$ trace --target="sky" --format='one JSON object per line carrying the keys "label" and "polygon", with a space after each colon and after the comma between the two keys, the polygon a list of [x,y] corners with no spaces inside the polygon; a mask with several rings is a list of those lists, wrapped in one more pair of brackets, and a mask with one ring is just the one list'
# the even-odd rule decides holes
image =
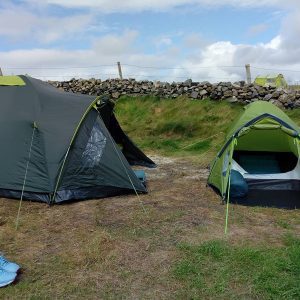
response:
{"label": "sky", "polygon": [[259,75],[283,73],[289,83],[300,83],[300,0],[294,0],[163,0],[0,0],[0,66],[4,75],[25,74],[45,80],[67,80],[71,78],[98,78],[102,79],[118,77],[117,61],[121,62],[123,77],[141,80],[183,81],[190,78],[196,81],[232,81],[245,80],[245,64],[250,64],[252,78]]}

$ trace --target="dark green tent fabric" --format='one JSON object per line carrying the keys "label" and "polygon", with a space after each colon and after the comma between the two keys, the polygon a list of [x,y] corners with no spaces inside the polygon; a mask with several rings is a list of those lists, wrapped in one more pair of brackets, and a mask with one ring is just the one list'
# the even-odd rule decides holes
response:
{"label": "dark green tent fabric", "polygon": [[122,151],[128,162],[132,165],[136,165],[145,166],[151,168],[156,167],[155,163],[144,154],[132,141],[126,134],[122,129],[118,122],[118,121],[113,111],[114,107],[114,103],[107,98],[103,97],[98,109],[101,115],[103,121],[106,127],[109,131],[112,137],[113,137],[117,144],[121,145]]}
{"label": "dark green tent fabric", "polygon": [[[19,76],[26,84],[22,86],[0,86],[0,137],[1,141],[0,154],[1,165],[0,172],[0,196],[15,198],[19,198],[23,189],[25,199],[38,200],[49,202],[59,202],[76,199],[83,199],[93,197],[100,197],[131,192],[135,189],[138,192],[146,192],[145,188],[134,174],[122,152],[121,152],[102,121],[101,116],[93,107],[97,100],[95,96],[83,95],[63,92],[42,81],[25,76]],[[70,170],[76,166],[77,161],[70,162],[79,144],[83,150],[89,145],[93,129],[98,135],[102,135],[106,140],[102,155],[95,165],[81,166],[75,176],[70,176]],[[99,180],[100,172],[105,180]],[[89,176],[85,177],[86,172]]]}

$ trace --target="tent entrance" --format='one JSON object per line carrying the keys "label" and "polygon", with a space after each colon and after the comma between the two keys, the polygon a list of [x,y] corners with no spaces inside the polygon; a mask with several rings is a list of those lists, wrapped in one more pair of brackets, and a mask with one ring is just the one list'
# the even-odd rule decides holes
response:
{"label": "tent entrance", "polygon": [[64,201],[94,198],[113,196],[132,192],[132,190],[142,193],[146,193],[146,188],[137,177],[129,165],[126,159],[114,143],[115,143],[96,110],[92,109],[87,115],[80,127],[68,156],[55,199],[55,204]]}
{"label": "tent entrance", "polygon": [[298,160],[294,153],[290,152],[279,152],[257,151],[237,151],[239,150],[233,152],[233,158],[247,173],[252,174],[268,174],[285,173],[293,170],[296,168]]}
{"label": "tent entrance", "polygon": [[232,170],[240,174],[240,180],[232,176],[230,183],[230,190],[235,191],[248,190],[241,197],[238,193],[230,193],[230,201],[237,203],[249,205],[258,205],[291,208],[299,207],[300,177],[299,140],[293,134],[293,132],[283,127],[276,127],[276,124],[273,128],[269,127],[251,127],[238,137],[237,142],[232,155]]}
{"label": "tent entrance", "polygon": [[[300,192],[300,127],[294,122],[282,111],[271,103],[264,101],[256,101],[246,106],[244,111],[229,130],[223,146],[217,155],[211,166],[208,180],[208,184],[218,191],[223,199],[227,202],[226,210],[228,213],[228,204],[230,201],[252,205],[275,205],[279,204],[283,207],[291,207],[300,206],[299,198]],[[287,203],[291,199],[296,203]]]}

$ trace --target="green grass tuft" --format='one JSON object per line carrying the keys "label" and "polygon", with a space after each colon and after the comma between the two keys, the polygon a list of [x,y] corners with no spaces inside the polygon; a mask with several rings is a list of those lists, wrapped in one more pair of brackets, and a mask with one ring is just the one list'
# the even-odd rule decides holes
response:
{"label": "green grass tuft", "polygon": [[188,155],[202,153],[210,149],[215,153],[224,140],[224,133],[230,124],[243,108],[239,105],[234,105],[223,102],[215,102],[208,100],[196,101],[192,101],[184,97],[173,100],[147,96],[138,98],[124,97],[117,102],[116,111],[117,116],[123,128],[133,139],[139,146],[146,150],[154,150],[167,155]]}
{"label": "green grass tuft", "polygon": [[300,239],[289,236],[284,239],[284,247],[278,248],[238,246],[232,246],[228,242],[220,240],[215,240],[207,242],[199,246],[185,245],[181,245],[180,249],[184,254],[184,258],[175,265],[174,276],[186,286],[185,294],[180,296],[192,299],[211,298],[231,299],[246,298],[273,299],[300,299]]}
{"label": "green grass tuft", "polygon": [[[126,96],[117,101],[116,110],[117,117],[124,129],[129,135],[139,146],[145,150],[153,150],[164,155],[196,155],[208,152],[205,156],[207,161],[211,160],[224,142],[225,134],[235,119],[243,109],[241,105],[237,104],[231,104],[224,101],[216,101],[206,100],[192,101],[188,98],[182,97],[175,99],[161,99],[157,97],[147,96],[137,98]],[[296,109],[285,111],[289,116],[300,125],[300,109]]]}
{"label": "green grass tuft", "polygon": [[293,226],[287,221],[285,220],[280,220],[280,219],[276,221],[276,224],[282,228],[287,229],[292,229]]}

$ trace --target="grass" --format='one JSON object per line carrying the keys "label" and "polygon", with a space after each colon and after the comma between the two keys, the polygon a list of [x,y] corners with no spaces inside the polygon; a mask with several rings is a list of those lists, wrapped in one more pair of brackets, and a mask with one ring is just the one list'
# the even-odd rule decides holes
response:
{"label": "grass", "polygon": [[[288,211],[271,208],[232,206],[229,235],[225,238],[223,234],[224,220],[224,206],[220,205],[219,197],[205,186],[204,180],[191,185],[190,177],[182,176],[181,170],[185,166],[192,170],[197,170],[198,165],[187,162],[161,164],[159,173],[168,173],[164,176],[150,182],[151,193],[142,197],[147,213],[143,212],[135,196],[116,197],[99,200],[83,201],[66,205],[58,205],[50,208],[44,204],[24,202],[21,217],[21,225],[18,231],[13,227],[19,202],[0,198],[0,214],[1,218],[0,235],[0,248],[11,260],[19,262],[24,270],[18,283],[0,290],[0,299],[175,299],[297,299],[299,295],[299,269],[300,257],[299,214],[297,210]],[[289,224],[282,227],[277,224]]]}
{"label": "grass", "polygon": [[130,136],[133,136],[135,140],[143,149],[150,150],[154,150],[166,155],[192,155],[206,151],[210,148],[216,149],[224,139],[224,133],[227,129],[230,123],[239,113],[243,109],[238,105],[233,105],[223,102],[214,102],[209,100],[197,101],[192,101],[185,98],[181,98],[174,100],[168,99],[160,100],[156,97],[147,97],[138,98],[123,97],[118,103],[116,109],[116,113],[119,120]]}
{"label": "grass", "polygon": [[277,220],[277,225],[285,229],[292,229],[292,225],[286,220],[282,220],[281,219]]}
{"label": "grass", "polygon": [[174,270],[174,274],[176,278],[185,282],[186,287],[180,297],[187,299],[201,299],[205,298],[216,299],[248,299],[252,298],[261,299],[300,299],[300,240],[289,236],[284,239],[284,245],[281,247],[266,247],[232,246],[227,241],[221,240],[213,240],[202,244],[198,246],[184,245],[180,245],[180,250],[184,253],[184,257],[176,266]]}
{"label": "grass", "polygon": [[[116,107],[116,112],[118,119],[128,134],[132,137],[139,146],[147,151],[153,151],[170,156],[181,156],[198,157],[201,153],[205,154],[205,159],[209,161],[213,158],[215,154],[220,148],[224,140],[226,131],[230,126],[232,122],[240,113],[243,109],[241,105],[209,100],[195,101],[182,97],[177,99],[160,99],[155,97],[149,96],[134,98],[126,96],[119,100]],[[286,111],[288,115],[300,124],[300,109]]]}
{"label": "grass", "polygon": [[[229,234],[224,236],[224,207],[215,193],[205,185],[207,171],[194,158],[200,156],[207,165],[224,139],[223,133],[242,108],[225,102],[193,101],[182,98],[177,100],[160,100],[154,97],[132,98],[125,97],[118,102],[116,109],[122,127],[145,151],[156,155],[157,169],[147,170],[149,194],[140,196],[146,210],[145,214],[136,196],[132,195],[85,201],[50,207],[42,203],[23,201],[19,231],[14,227],[19,202],[8,199],[0,199],[0,248],[10,259],[19,263],[23,268],[19,283],[0,290],[0,299],[198,299],[299,299],[299,280],[300,218],[299,211],[230,205]],[[300,125],[300,109],[286,112]]]}
{"label": "grass", "polygon": [[298,108],[299,109],[290,110],[286,111],[287,115],[291,118],[300,126],[300,109]]}
{"label": "grass", "polygon": [[[300,275],[299,271],[300,255],[300,239],[285,239],[283,246],[270,248],[267,244],[260,247],[232,246],[225,240],[214,240],[195,246],[188,244],[182,245],[179,250],[186,257],[177,263],[174,272],[176,278],[184,282],[185,288],[178,294],[178,298],[191,299],[216,298],[226,299],[245,298],[274,299],[293,299],[300,298]],[[130,136],[134,136],[138,144],[145,149],[158,151],[165,155],[188,156],[205,154],[206,161],[214,156],[224,140],[225,134],[231,123],[243,109],[240,105],[208,101],[193,101],[183,98],[175,100],[161,100],[151,97],[146,97],[139,99],[133,99],[125,97],[118,103],[117,110],[118,117],[124,127],[128,131]],[[292,224],[287,220],[278,218],[275,222],[276,226],[289,230],[293,228]],[[288,115],[300,125],[300,109],[285,111]],[[236,215],[236,222],[245,223],[245,216]]]}

